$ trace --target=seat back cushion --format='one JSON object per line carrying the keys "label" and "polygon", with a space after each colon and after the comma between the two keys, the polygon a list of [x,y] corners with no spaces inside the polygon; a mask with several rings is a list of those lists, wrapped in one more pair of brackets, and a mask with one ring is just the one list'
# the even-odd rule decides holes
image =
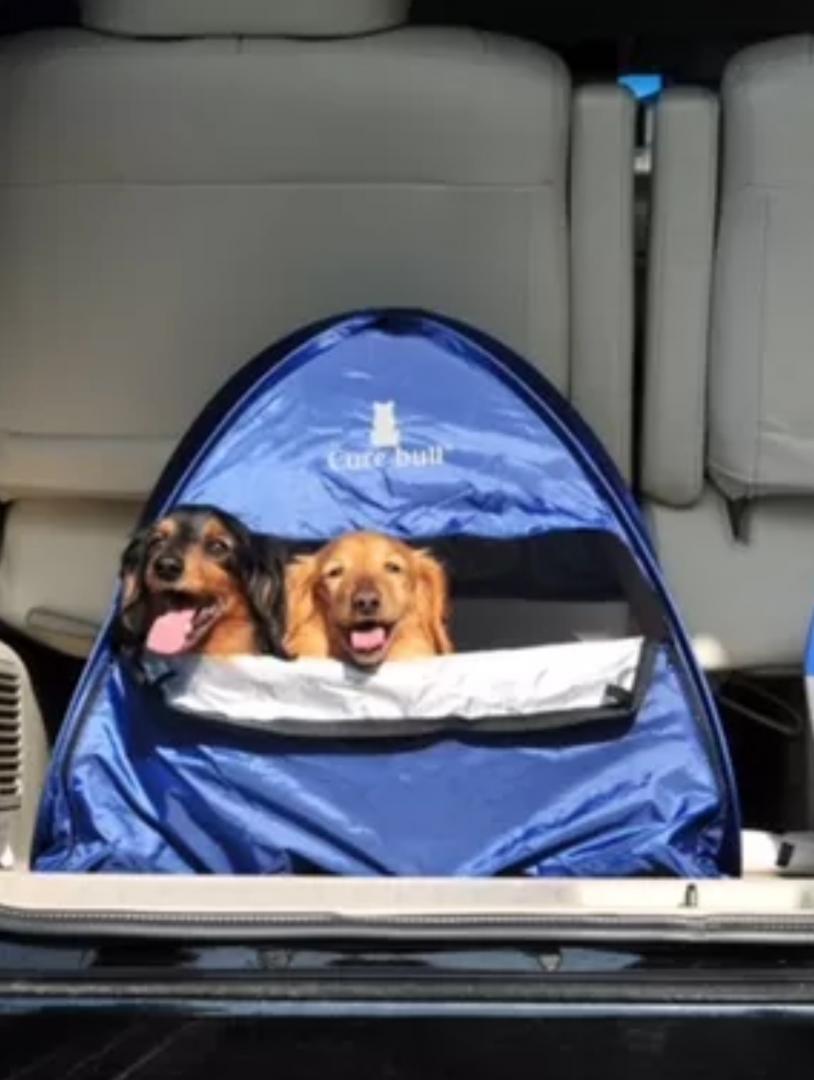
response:
{"label": "seat back cushion", "polygon": [[702,495],[705,471],[706,384],[708,357],[708,328],[716,205],[716,182],[718,167],[719,108],[716,97],[703,89],[674,87],[663,94],[655,110],[652,197],[649,230],[641,447],[641,484],[647,496],[672,506],[692,506]]}
{"label": "seat back cushion", "polygon": [[158,463],[210,396],[236,368],[271,341],[311,320],[360,306],[423,306],[473,322],[538,361],[558,386],[568,389],[568,267],[565,182],[569,113],[569,76],[554,55],[532,45],[461,31],[406,29],[360,39],[295,41],[266,38],[136,41],[77,31],[27,36],[0,46],[0,372],[0,495],[60,493],[143,495],[154,482]]}
{"label": "seat back cushion", "polygon": [[709,421],[709,468],[714,481],[732,498],[774,494],[802,495],[814,492],[814,148],[814,37],[802,36],[774,41],[744,51],[731,63],[725,75],[722,100],[724,139],[721,203],[710,344]]}
{"label": "seat back cushion", "polygon": [[233,35],[250,36],[330,37],[369,33],[391,28],[407,20],[410,0],[268,0],[183,0],[80,0],[79,6],[82,24],[88,28],[116,34],[148,37],[213,36]]}

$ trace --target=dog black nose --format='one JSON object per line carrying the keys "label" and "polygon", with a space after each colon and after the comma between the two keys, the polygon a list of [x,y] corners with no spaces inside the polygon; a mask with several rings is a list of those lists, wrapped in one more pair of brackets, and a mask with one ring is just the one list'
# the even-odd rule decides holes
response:
{"label": "dog black nose", "polygon": [[379,595],[374,589],[360,589],[354,595],[352,601],[352,607],[354,614],[368,618],[373,617],[379,612],[381,600]]}
{"label": "dog black nose", "polygon": [[154,571],[157,577],[161,580],[168,583],[175,581],[182,575],[184,567],[182,561],[178,556],[172,555],[164,555],[155,560],[154,567]]}

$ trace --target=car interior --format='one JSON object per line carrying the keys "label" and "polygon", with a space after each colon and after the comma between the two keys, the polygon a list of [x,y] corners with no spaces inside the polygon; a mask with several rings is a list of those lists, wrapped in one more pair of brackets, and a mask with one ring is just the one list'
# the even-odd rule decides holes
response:
{"label": "car interior", "polygon": [[[577,3],[538,5],[386,0],[196,0],[40,0],[0,3],[0,907],[28,916],[212,922],[237,918],[283,928],[310,911],[353,919],[500,919],[713,917],[734,922],[803,918],[814,897],[814,863],[778,858],[783,836],[814,835],[814,743],[805,692],[806,643],[814,605],[814,317],[814,27],[803,4],[726,11]],[[42,875],[29,871],[32,833],[48,758],[75,685],[113,596],[120,552],[169,453],[210,397],[248,358],[305,323],[358,307],[418,307],[467,321],[532,359],[596,431],[643,509],[664,572],[715,693],[732,754],[743,812],[745,868],[739,880],[437,880],[184,877]]]}

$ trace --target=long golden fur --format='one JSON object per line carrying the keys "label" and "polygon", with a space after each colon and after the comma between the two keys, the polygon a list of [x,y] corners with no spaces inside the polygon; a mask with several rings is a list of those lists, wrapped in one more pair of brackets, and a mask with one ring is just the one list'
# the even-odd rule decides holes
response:
{"label": "long golden fur", "polygon": [[452,652],[453,646],[447,629],[448,605],[448,585],[444,570],[428,552],[414,550],[402,542],[380,534],[363,532],[346,534],[312,555],[299,557],[286,570],[287,633],[285,639],[286,651],[294,657],[332,657],[370,670],[385,660],[405,660]]}

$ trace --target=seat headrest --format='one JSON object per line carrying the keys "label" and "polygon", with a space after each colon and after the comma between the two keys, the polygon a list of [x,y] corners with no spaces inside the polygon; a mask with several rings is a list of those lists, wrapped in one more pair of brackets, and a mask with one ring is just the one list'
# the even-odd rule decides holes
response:
{"label": "seat headrest", "polygon": [[115,0],[80,0],[81,22],[87,28],[119,35],[153,37],[215,36],[260,36],[337,37],[368,33],[401,25],[407,18],[410,0],[227,0]]}

